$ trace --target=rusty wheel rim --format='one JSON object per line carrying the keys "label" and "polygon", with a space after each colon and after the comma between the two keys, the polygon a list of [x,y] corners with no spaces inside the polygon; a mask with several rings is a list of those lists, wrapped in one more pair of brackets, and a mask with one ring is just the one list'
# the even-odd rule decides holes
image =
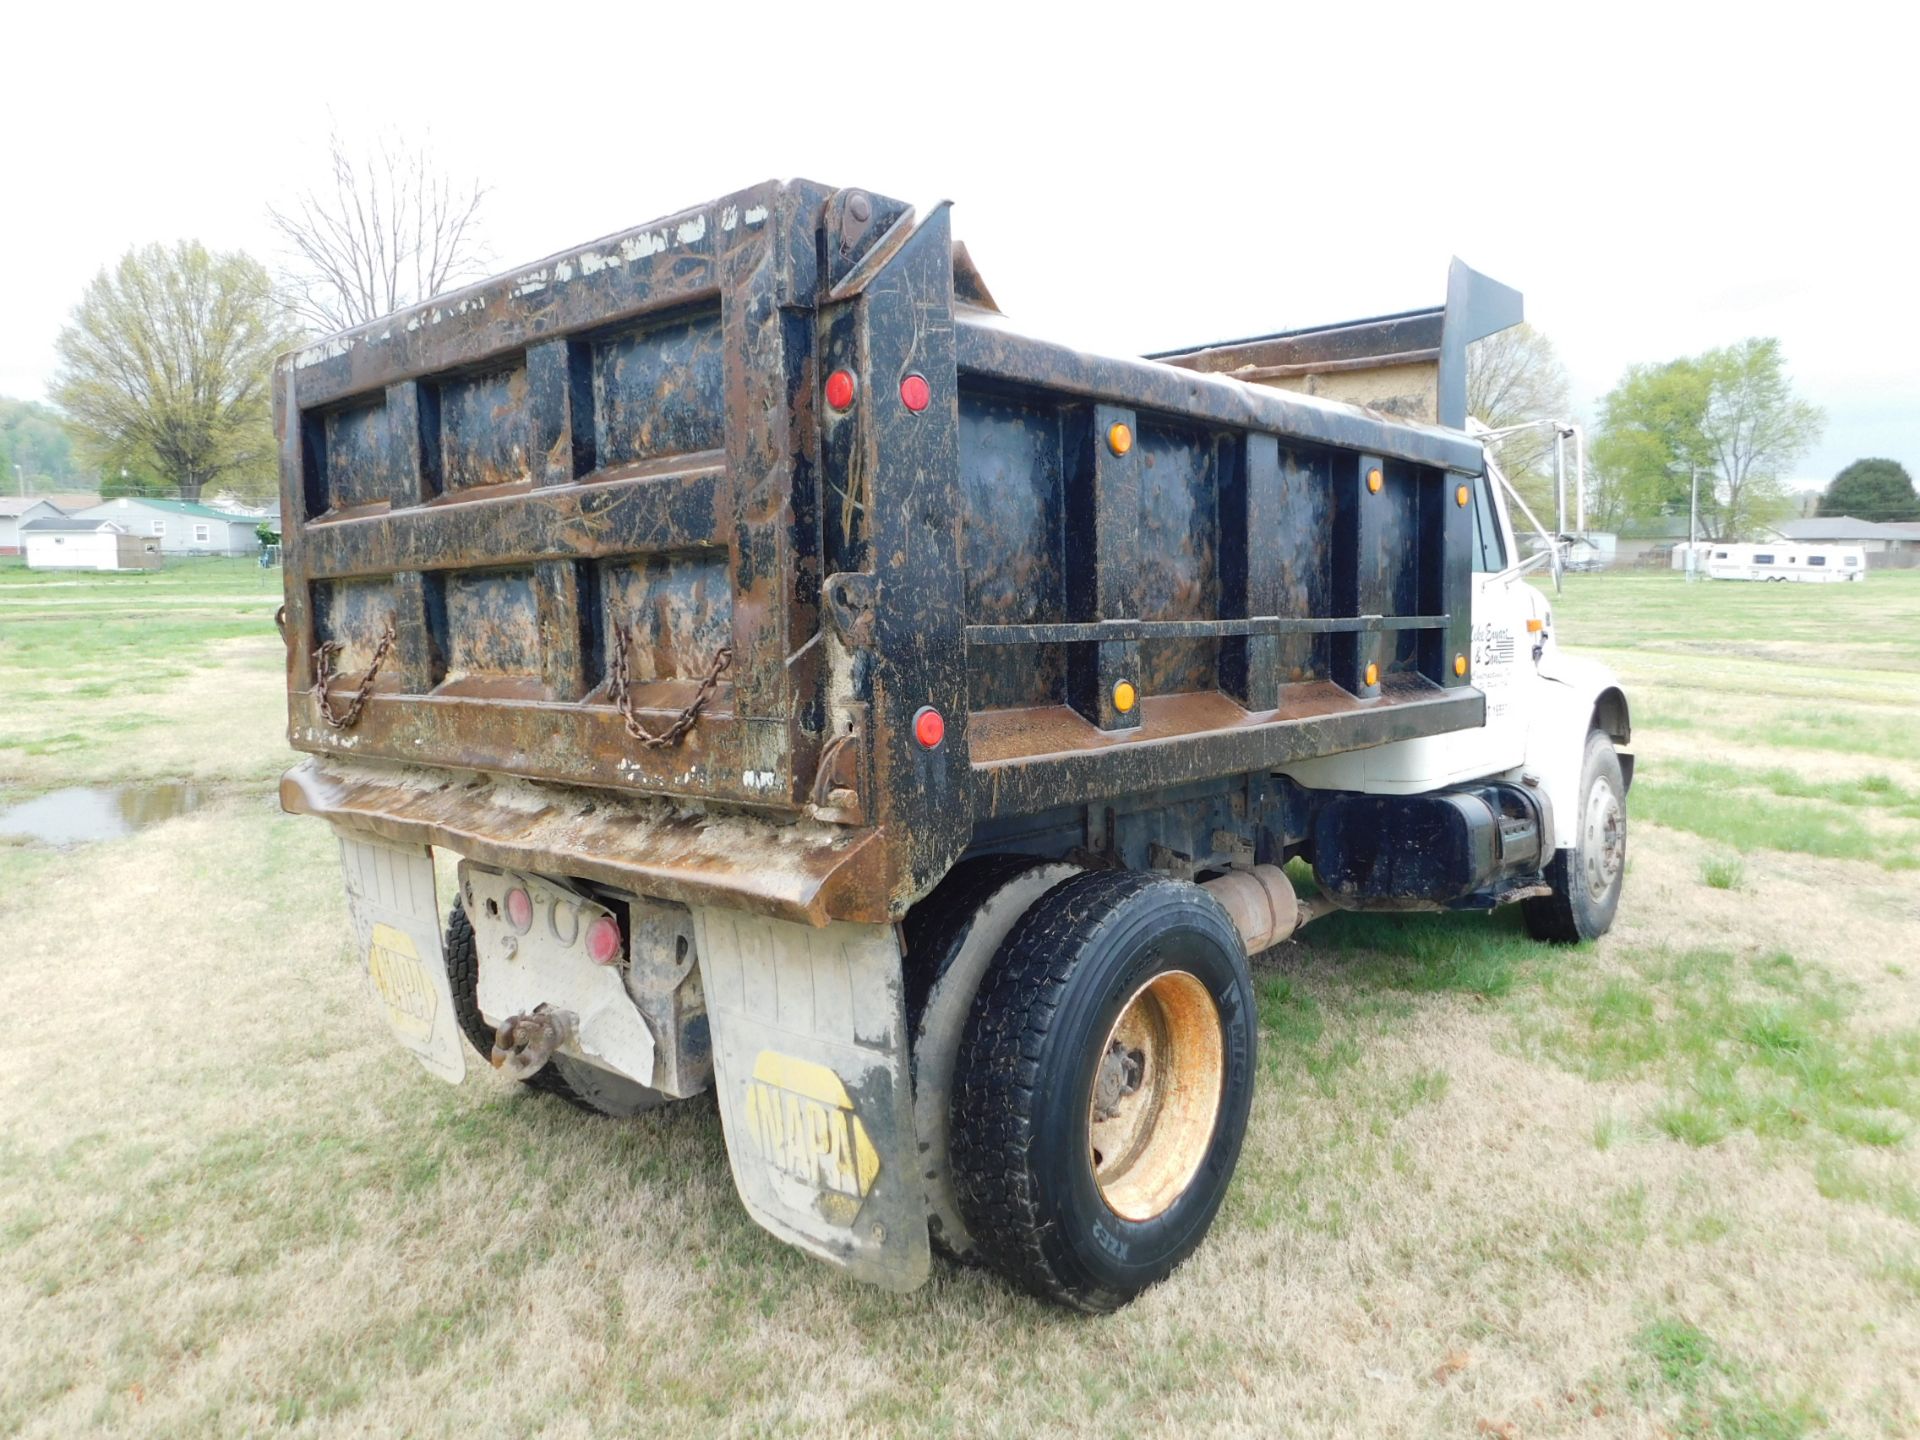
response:
{"label": "rusty wheel rim", "polygon": [[1142,1222],[1163,1213],[1187,1190],[1211,1143],[1219,1108],[1224,1070],[1224,1049],[1218,1008],[1206,986],[1189,971],[1166,971],[1147,981],[1129,998],[1103,1044],[1089,1108],[1089,1156],[1097,1188],[1107,1207],[1124,1218]]}

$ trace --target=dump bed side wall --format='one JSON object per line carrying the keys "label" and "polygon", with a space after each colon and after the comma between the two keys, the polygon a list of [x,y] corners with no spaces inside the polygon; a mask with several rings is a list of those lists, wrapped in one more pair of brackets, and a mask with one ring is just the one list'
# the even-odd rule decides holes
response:
{"label": "dump bed side wall", "polygon": [[[1285,765],[1290,760],[1480,724],[1484,701],[1455,661],[1470,651],[1470,510],[1459,503],[1459,480],[1481,468],[1480,449],[1464,437],[1150,363],[1101,359],[1019,335],[993,317],[963,316],[958,343],[973,764],[983,818],[1014,815]],[[1116,709],[1112,687],[1125,680],[1141,697],[1130,713]],[[1109,440],[1114,425],[1125,425],[1133,444],[1118,454]]]}

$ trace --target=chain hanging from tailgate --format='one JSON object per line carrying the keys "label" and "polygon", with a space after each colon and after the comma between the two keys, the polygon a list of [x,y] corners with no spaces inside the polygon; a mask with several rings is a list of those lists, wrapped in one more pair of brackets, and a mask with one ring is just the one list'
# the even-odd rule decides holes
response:
{"label": "chain hanging from tailgate", "polygon": [[662,732],[651,732],[637,717],[632,697],[629,657],[629,627],[622,626],[616,632],[609,663],[609,689],[612,700],[623,717],[627,733],[648,749],[674,746],[693,729],[704,706],[712,695],[733,657],[732,646],[723,644],[717,648],[694,698]]}
{"label": "chain hanging from tailgate", "polygon": [[337,730],[350,729],[357,723],[372,692],[378,672],[394,645],[396,634],[394,622],[389,617],[357,689],[344,709],[337,711],[328,692],[338,675],[334,668],[334,660],[342,648],[339,642],[325,642],[316,647],[313,656],[314,682],[313,692],[317,700],[321,716],[327,725]]}

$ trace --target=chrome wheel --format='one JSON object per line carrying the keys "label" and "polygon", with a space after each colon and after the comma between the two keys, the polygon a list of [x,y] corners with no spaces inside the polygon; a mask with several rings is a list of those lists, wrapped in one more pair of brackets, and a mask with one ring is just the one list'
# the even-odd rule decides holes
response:
{"label": "chrome wheel", "polygon": [[1626,839],[1624,811],[1612,787],[1604,776],[1596,779],[1589,793],[1584,818],[1580,848],[1588,894],[1596,901],[1604,899],[1616,884],[1624,864]]}

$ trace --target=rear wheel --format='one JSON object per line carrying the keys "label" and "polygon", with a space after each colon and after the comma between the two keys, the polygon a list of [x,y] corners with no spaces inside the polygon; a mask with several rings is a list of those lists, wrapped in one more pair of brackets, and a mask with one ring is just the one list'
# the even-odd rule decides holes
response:
{"label": "rear wheel", "polygon": [[[666,1103],[670,1097],[622,1076],[564,1054],[555,1054],[548,1063],[523,1081],[529,1088],[558,1097],[581,1109],[610,1117],[625,1118]],[[495,1033],[482,1014],[477,1000],[479,968],[475,931],[462,906],[456,904],[448,915],[445,938],[447,967],[456,1016],[464,1034],[483,1060],[490,1062]]]}
{"label": "rear wheel", "polygon": [[1558,943],[1572,943],[1599,938],[1611,927],[1623,888],[1627,841],[1626,788],[1620,763],[1608,734],[1595,728],[1587,737],[1580,787],[1575,844],[1556,851],[1544,875],[1552,894],[1523,901],[1525,920],[1533,938]]}
{"label": "rear wheel", "polygon": [[1240,937],[1218,902],[1196,885],[1140,874],[1102,870],[1073,877],[1050,889],[1016,924],[983,982],[957,1058],[952,1114],[952,1164],[962,1212],[981,1258],[1003,1274],[1045,1298],[1094,1312],[1114,1310],[1166,1275],[1198,1246],[1211,1225],[1236,1165],[1251,1103],[1256,1025],[1250,976]]}

